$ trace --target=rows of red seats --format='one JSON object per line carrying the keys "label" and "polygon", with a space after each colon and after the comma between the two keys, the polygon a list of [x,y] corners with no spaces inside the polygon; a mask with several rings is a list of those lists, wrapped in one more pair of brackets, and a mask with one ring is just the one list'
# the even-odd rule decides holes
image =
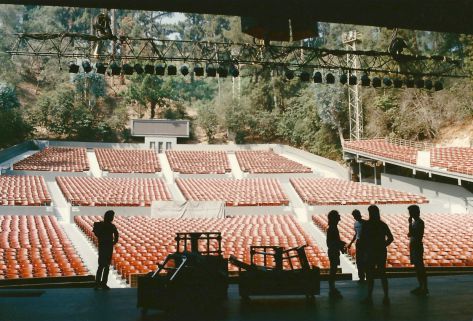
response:
{"label": "rows of red seats", "polygon": [[87,269],[64,232],[60,227],[54,216],[7,216],[0,216],[0,279],[30,278],[37,277],[51,277],[85,275],[89,274]]}
{"label": "rows of red seats", "polygon": [[74,206],[150,206],[153,201],[164,200],[171,200],[171,195],[166,185],[161,179],[155,178],[103,178],[81,177],[56,177],[56,180],[67,201]]}
{"label": "rows of red seats", "polygon": [[[283,246],[288,248],[307,244],[306,252],[311,265],[323,268],[329,268],[329,262],[326,253],[319,249],[316,244],[291,215],[265,215],[263,216],[246,216],[230,217],[222,219],[211,218],[203,219],[175,219],[153,218],[136,216],[132,217],[116,216],[114,222],[120,234],[119,242],[115,247],[113,258],[113,264],[116,270],[127,280],[131,273],[144,273],[157,269],[157,263],[162,263],[167,255],[176,251],[175,233],[180,232],[209,231],[222,233],[222,244],[223,256],[226,258],[232,255],[245,262],[250,264],[250,245],[268,245]],[[92,240],[96,243],[96,239],[92,232],[93,223],[102,219],[96,216],[75,216],[74,220],[81,230]],[[235,266],[229,265],[230,271],[238,271]],[[216,250],[215,245],[210,248]],[[299,267],[296,263],[294,267]]]}
{"label": "rows of red seats", "polygon": [[[473,266],[473,235],[471,232],[473,229],[473,221],[470,214],[440,214],[431,213],[427,214],[420,214],[425,223],[424,244],[424,261],[427,266],[455,267]],[[411,267],[409,255],[408,220],[408,213],[403,214],[390,214],[382,215],[382,220],[386,222],[390,228],[394,237],[394,241],[388,248],[388,267]],[[339,224],[339,229],[342,240],[348,243],[353,236],[354,232],[353,224],[355,224],[351,214],[341,214],[341,221]],[[327,215],[313,215],[313,222],[324,231],[328,228]],[[356,251],[353,247],[348,253],[354,257]]]}
{"label": "rows of red seats", "polygon": [[277,154],[272,151],[236,151],[235,153],[241,170],[245,172],[256,173],[311,173],[312,171],[310,168]]}
{"label": "rows of red seats", "polygon": [[226,152],[222,151],[166,151],[166,155],[172,170],[183,174],[224,174],[231,171],[231,169]]}
{"label": "rows of red seats", "polygon": [[447,169],[448,171],[457,172],[469,175],[473,175],[473,148],[463,147],[447,147],[445,148],[434,148],[430,150],[430,158],[431,166],[442,167]]}
{"label": "rows of red seats", "polygon": [[412,164],[416,164],[417,156],[417,149],[413,147],[405,146],[401,146],[391,143],[384,139],[370,139],[372,140],[349,141],[344,141],[344,148],[348,148],[354,150],[356,150],[374,155],[393,159]]}
{"label": "rows of red seats", "polygon": [[360,183],[330,178],[294,178],[289,180],[303,201],[310,205],[334,205],[393,204],[428,203],[428,200],[423,196],[386,188],[376,185],[365,183]]}
{"label": "rows of red seats", "polygon": [[14,170],[23,170],[46,171],[79,172],[89,171],[89,166],[85,148],[48,147],[12,165]]}
{"label": "rows of red seats", "polygon": [[158,158],[156,152],[153,150],[138,150],[112,149],[94,149],[100,169],[112,173],[153,173],[160,172],[161,170]]}
{"label": "rows of red seats", "polygon": [[257,179],[176,179],[176,183],[186,200],[203,201],[225,201],[227,206],[273,206],[288,205],[289,201],[277,179],[262,178]]}
{"label": "rows of red seats", "polygon": [[0,175],[0,205],[15,205],[30,206],[51,205],[51,198],[46,186],[44,179],[40,176],[34,176]]}

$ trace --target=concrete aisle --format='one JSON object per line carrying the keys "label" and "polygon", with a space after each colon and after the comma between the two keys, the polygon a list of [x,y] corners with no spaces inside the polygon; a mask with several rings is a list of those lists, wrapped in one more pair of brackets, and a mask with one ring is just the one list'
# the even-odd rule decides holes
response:
{"label": "concrete aisle", "polygon": [[237,159],[235,153],[227,153],[227,155],[232,172],[232,175],[237,179],[242,179],[244,175],[244,174],[240,167]]}
{"label": "concrete aisle", "polygon": [[102,172],[100,169],[96,156],[94,151],[87,151],[87,156],[90,168],[91,174],[92,172],[93,177],[98,177],[98,178],[102,177]]}

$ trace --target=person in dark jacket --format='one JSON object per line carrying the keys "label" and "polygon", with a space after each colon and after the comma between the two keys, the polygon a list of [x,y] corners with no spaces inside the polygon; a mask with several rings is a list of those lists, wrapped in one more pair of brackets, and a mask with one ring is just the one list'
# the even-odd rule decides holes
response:
{"label": "person in dark jacket", "polygon": [[364,303],[371,304],[372,302],[372,295],[375,275],[381,278],[384,295],[383,304],[389,305],[390,301],[388,293],[388,282],[386,274],[387,247],[394,241],[393,236],[387,224],[380,219],[379,207],[372,205],[368,207],[369,219],[363,227],[362,231],[361,240],[365,247],[366,266],[367,270],[368,292],[367,298],[363,300]]}
{"label": "person in dark jacket", "polygon": [[109,266],[111,262],[113,251],[113,247],[118,241],[119,235],[116,226],[112,223],[115,213],[111,209],[104,214],[104,220],[100,222],[95,222],[93,226],[93,232],[98,240],[98,267],[96,275],[96,282],[95,289],[101,288],[107,290],[111,289],[107,285],[109,270]]}
{"label": "person in dark jacket", "polygon": [[424,229],[425,225],[423,220],[420,217],[420,210],[419,206],[415,205],[408,206],[409,216],[409,233],[408,233],[410,249],[410,261],[415,267],[417,278],[419,283],[419,287],[410,292],[417,295],[427,295],[429,291],[427,285],[427,277],[423,257],[424,250],[423,243]]}
{"label": "person in dark jacket", "polygon": [[353,218],[355,219],[354,226],[354,235],[351,241],[346,248],[350,248],[355,241],[356,251],[356,263],[358,272],[359,282],[364,282],[366,277],[365,264],[365,253],[363,245],[361,241],[361,236],[363,225],[367,222],[361,218],[362,216],[359,210],[355,209],[352,213]]}
{"label": "person in dark jacket", "polygon": [[335,281],[336,277],[337,269],[340,264],[340,252],[345,253],[345,243],[340,238],[339,231],[337,225],[340,220],[340,216],[338,212],[333,210],[328,213],[328,221],[327,240],[328,254],[330,262],[329,287],[330,288],[329,293],[330,298],[336,298],[341,299],[343,297],[339,291],[335,286]]}

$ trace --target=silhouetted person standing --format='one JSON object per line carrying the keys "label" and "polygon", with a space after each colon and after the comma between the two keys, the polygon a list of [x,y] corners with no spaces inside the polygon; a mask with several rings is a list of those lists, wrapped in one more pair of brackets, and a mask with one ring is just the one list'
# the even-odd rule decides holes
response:
{"label": "silhouetted person standing", "polygon": [[96,236],[98,240],[98,267],[96,275],[96,282],[95,289],[98,289],[100,287],[107,290],[110,289],[107,285],[109,270],[109,266],[111,262],[113,251],[113,247],[118,241],[119,235],[116,226],[112,222],[114,218],[114,211],[110,210],[104,214],[104,220],[100,222],[95,222],[93,227],[93,231]]}
{"label": "silhouetted person standing", "polygon": [[411,291],[411,293],[419,295],[428,295],[427,278],[423,257],[424,250],[423,245],[423,241],[424,229],[425,225],[423,220],[420,217],[420,208],[416,205],[412,205],[408,207],[409,215],[409,231],[408,235],[410,242],[409,241],[410,249],[410,259],[411,263],[415,266],[417,277],[419,283],[419,287]]}
{"label": "silhouetted person standing", "polygon": [[368,207],[369,219],[363,227],[362,232],[361,239],[365,247],[366,267],[368,286],[368,294],[367,298],[363,300],[364,303],[371,304],[375,276],[380,276],[384,293],[383,304],[388,305],[390,302],[388,292],[388,282],[386,273],[387,248],[393,241],[393,236],[387,224],[382,221],[381,222],[379,208],[374,205]]}
{"label": "silhouetted person standing", "polygon": [[337,225],[340,220],[340,216],[338,212],[333,210],[328,213],[328,221],[327,240],[328,254],[330,262],[329,287],[329,296],[332,298],[343,298],[340,292],[335,287],[335,282],[337,269],[340,264],[340,252],[345,252],[345,244],[340,238],[339,231]]}
{"label": "silhouetted person standing", "polygon": [[356,262],[358,273],[359,278],[359,282],[364,282],[366,277],[365,264],[365,251],[361,239],[361,235],[363,226],[366,222],[364,219],[363,221],[360,211],[355,209],[352,213],[353,218],[355,219],[354,228],[355,233],[351,241],[347,247],[348,249],[355,241],[356,251]]}

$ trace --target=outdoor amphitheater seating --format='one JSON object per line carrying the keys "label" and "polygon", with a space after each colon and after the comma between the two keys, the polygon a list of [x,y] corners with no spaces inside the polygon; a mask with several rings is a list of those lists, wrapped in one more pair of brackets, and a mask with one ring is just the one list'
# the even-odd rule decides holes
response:
{"label": "outdoor amphitheater seating", "polygon": [[[470,214],[442,214],[430,213],[426,214],[422,213],[421,218],[425,221],[424,246],[424,262],[426,266],[443,267],[456,267],[473,266],[473,235],[471,232],[473,228],[473,221]],[[400,214],[382,214],[382,220],[388,224],[394,236],[394,241],[388,248],[388,267],[411,267],[409,254],[408,221],[407,208],[406,213]],[[354,235],[353,227],[354,219],[350,213],[342,213],[340,222],[338,226],[342,240],[348,243]],[[327,213],[323,214],[317,214],[312,217],[314,223],[325,232],[328,228]],[[356,252],[355,248],[351,248],[349,254],[354,257]],[[365,214],[365,219],[367,219],[367,214]]]}
{"label": "outdoor amphitheater seating", "polygon": [[231,171],[231,169],[226,152],[222,151],[166,151],[166,155],[172,170],[183,174],[224,174]]}
{"label": "outdoor amphitheater seating", "polygon": [[[316,244],[297,222],[292,215],[271,215],[251,216],[247,215],[223,218],[187,219],[154,218],[138,216],[115,216],[114,222],[120,234],[120,241],[115,247],[112,263],[124,279],[128,280],[130,273],[144,273],[157,269],[157,263],[162,263],[167,255],[176,251],[175,233],[181,232],[209,231],[222,233],[222,254],[226,258],[233,254],[240,260],[250,264],[250,245],[276,245],[283,246],[288,248],[307,244],[306,252],[311,265],[326,269],[329,265],[327,254],[318,248]],[[74,221],[82,231],[96,244],[96,239],[92,231],[93,223],[102,219],[96,216],[75,216]],[[238,271],[235,266],[229,265],[230,271]],[[211,245],[212,251],[217,249]]]}
{"label": "outdoor amphitheater seating", "polygon": [[473,148],[463,147],[447,147],[443,148],[434,148],[430,150],[430,156],[431,166],[446,168],[448,171],[461,173],[469,175],[473,175]]}
{"label": "outdoor amphitheater seating", "polygon": [[0,175],[0,205],[32,206],[51,205],[51,198],[46,186],[44,179],[40,176]]}
{"label": "outdoor amphitheater seating", "polygon": [[24,216],[16,216],[5,215],[0,217],[0,280],[5,279],[30,278],[37,277],[51,277],[85,275],[90,274],[68,238],[64,232],[60,227],[54,216],[36,216],[32,215]]}
{"label": "outdoor amphitheater seating", "polygon": [[235,153],[240,167],[242,171],[252,173],[311,173],[312,171],[310,168],[279,155],[270,150],[271,151],[236,151]]}
{"label": "outdoor amphitheater seating", "polygon": [[12,165],[14,170],[46,171],[75,172],[83,172],[89,170],[89,166],[85,148],[48,147],[43,150],[32,155]]}
{"label": "outdoor amphitheater seating", "polygon": [[289,205],[288,197],[285,195],[279,182],[275,179],[266,178],[262,179],[176,179],[176,183],[186,200],[203,201],[225,201],[226,206],[274,206]]}
{"label": "outdoor amphitheater seating", "polygon": [[131,150],[121,149],[110,149],[95,149],[95,154],[101,170],[113,173],[153,173],[160,172],[161,170],[156,152],[153,150],[143,150],[135,149]]}
{"label": "outdoor amphitheater seating", "polygon": [[390,159],[393,159],[412,164],[416,164],[417,158],[417,149],[413,147],[409,146],[404,146],[392,143],[387,140],[383,138],[381,139],[376,139],[353,141],[344,141],[344,149],[350,149]]}
{"label": "outdoor amphitheater seating", "polygon": [[377,185],[366,183],[360,183],[331,178],[294,178],[289,180],[298,194],[303,201],[309,205],[354,205],[383,204],[405,204],[428,203],[428,200],[423,196],[381,187]]}
{"label": "outdoor amphitheater seating", "polygon": [[171,200],[171,195],[166,185],[161,179],[155,178],[103,178],[81,177],[56,177],[57,182],[67,201],[74,206],[150,206],[153,201],[160,200]]}

